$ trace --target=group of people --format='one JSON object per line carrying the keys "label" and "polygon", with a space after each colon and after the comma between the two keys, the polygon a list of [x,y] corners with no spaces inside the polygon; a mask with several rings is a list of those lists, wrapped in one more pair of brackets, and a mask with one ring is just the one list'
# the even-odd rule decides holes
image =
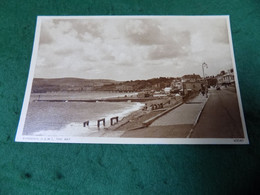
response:
{"label": "group of people", "polygon": [[203,96],[206,95],[207,98],[208,96],[208,86],[207,85],[202,83],[201,86],[201,87],[200,91]]}

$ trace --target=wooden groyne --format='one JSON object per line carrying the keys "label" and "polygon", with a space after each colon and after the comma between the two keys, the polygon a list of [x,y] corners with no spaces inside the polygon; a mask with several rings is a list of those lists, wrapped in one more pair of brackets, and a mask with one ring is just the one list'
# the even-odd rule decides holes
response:
{"label": "wooden groyne", "polygon": [[[105,128],[106,124],[105,118],[101,118],[103,119],[98,119],[97,122],[97,128],[99,129],[102,124]],[[119,121],[119,117],[117,116],[110,118],[110,125],[112,126],[118,123]],[[84,122],[83,123],[83,127],[89,126],[90,121],[88,120]]]}
{"label": "wooden groyne", "polygon": [[[119,117],[117,115],[116,117],[112,117],[110,120],[111,126],[117,123],[118,123],[119,119]],[[114,124],[114,119],[116,122]]]}
{"label": "wooden groyne", "polygon": [[102,122],[104,127],[105,125],[105,118],[103,118],[98,120],[97,121],[97,126],[99,129],[100,126],[101,121]]}

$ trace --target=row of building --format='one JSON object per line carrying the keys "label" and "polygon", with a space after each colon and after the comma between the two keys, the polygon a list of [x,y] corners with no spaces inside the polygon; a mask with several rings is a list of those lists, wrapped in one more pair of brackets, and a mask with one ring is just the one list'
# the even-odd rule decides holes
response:
{"label": "row of building", "polygon": [[202,86],[202,85],[209,86],[215,86],[230,85],[234,84],[235,81],[234,76],[232,69],[226,72],[223,71],[219,74],[215,76],[210,77],[206,77],[204,80],[200,75],[193,74],[189,75],[185,75],[178,79],[174,79],[171,85],[171,88],[173,92],[176,91],[181,91],[185,94],[186,94],[190,91],[200,91]]}
{"label": "row of building", "polygon": [[[215,76],[214,76],[203,78],[200,75],[194,74],[185,75],[181,77],[176,78],[172,78],[172,80],[156,80],[156,82],[140,81],[127,82],[113,85],[109,86],[111,87],[106,86],[106,89],[110,89],[115,91],[119,91],[130,92],[136,91],[140,93],[141,94],[146,94],[144,95],[142,96],[148,96],[147,94],[150,94],[154,92],[159,93],[178,93],[180,92],[185,95],[191,91],[200,91],[203,85],[206,86],[212,86],[229,85],[233,83],[234,83],[234,76],[233,71],[228,70],[230,71],[224,72],[226,71],[221,71],[221,73]],[[141,88],[137,86],[142,86]]]}

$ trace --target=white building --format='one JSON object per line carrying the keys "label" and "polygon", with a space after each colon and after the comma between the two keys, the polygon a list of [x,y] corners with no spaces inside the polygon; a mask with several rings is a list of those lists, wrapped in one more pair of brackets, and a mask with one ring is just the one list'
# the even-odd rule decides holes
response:
{"label": "white building", "polygon": [[165,95],[166,94],[170,94],[170,91],[173,89],[171,87],[168,87],[164,88]]}
{"label": "white building", "polygon": [[227,73],[223,75],[220,74],[216,76],[219,85],[223,85],[228,84],[228,85],[233,83],[235,82],[234,78],[234,74],[230,72],[228,73]]}

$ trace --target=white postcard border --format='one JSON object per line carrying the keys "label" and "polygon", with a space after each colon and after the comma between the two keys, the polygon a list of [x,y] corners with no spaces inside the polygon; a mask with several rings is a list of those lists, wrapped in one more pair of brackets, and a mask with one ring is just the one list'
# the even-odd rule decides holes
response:
{"label": "white postcard border", "polygon": [[[219,15],[191,16],[172,15],[168,16],[140,16],[134,16],[38,16],[37,21],[34,40],[32,56],[30,66],[24,99],[21,113],[15,139],[16,142],[53,143],[59,143],[100,144],[192,144],[212,145],[219,144],[249,144],[246,126],[240,92],[234,54],[230,23],[230,19],[229,15]],[[36,63],[39,46],[41,23],[42,19],[79,19],[98,18],[102,17],[109,18],[141,18],[147,18],[174,17],[198,17],[225,18],[227,21],[227,25],[232,61],[232,65],[234,70],[236,89],[237,87],[237,94],[239,105],[241,120],[243,128],[244,138],[133,138],[95,137],[79,137],[57,136],[34,136],[22,135],[23,130],[26,116],[29,104],[30,96]]]}

